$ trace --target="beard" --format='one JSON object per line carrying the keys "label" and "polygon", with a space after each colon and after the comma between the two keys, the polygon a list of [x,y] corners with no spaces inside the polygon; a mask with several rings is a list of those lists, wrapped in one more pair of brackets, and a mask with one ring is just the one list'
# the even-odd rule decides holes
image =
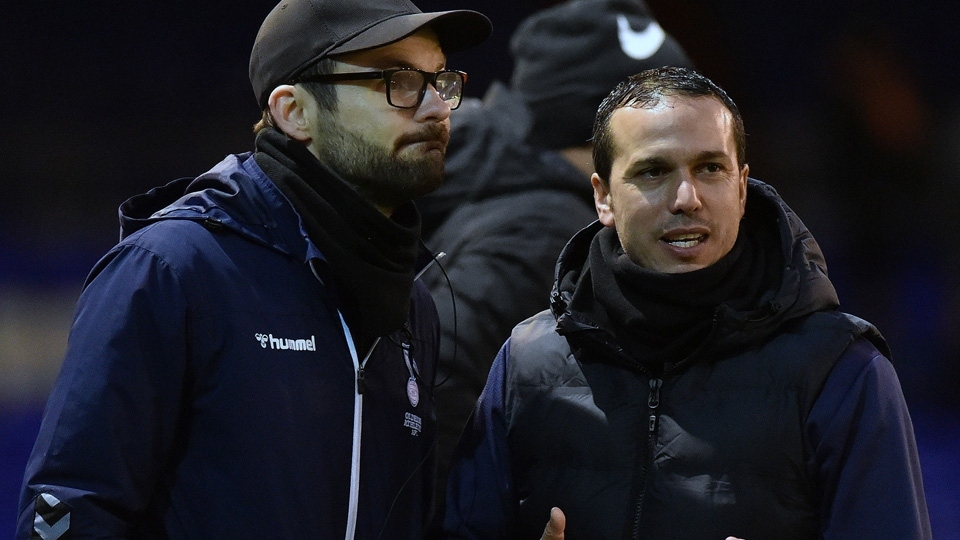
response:
{"label": "beard", "polygon": [[414,143],[429,143],[439,145],[440,151],[433,150],[410,157],[399,156],[397,151],[373,144],[354,132],[344,129],[333,130],[316,148],[320,160],[337,172],[363,197],[377,207],[392,209],[435,190],[442,184],[444,177],[444,157],[449,135],[448,129],[443,124],[428,124],[417,132],[403,136],[397,141],[396,148],[400,149]]}

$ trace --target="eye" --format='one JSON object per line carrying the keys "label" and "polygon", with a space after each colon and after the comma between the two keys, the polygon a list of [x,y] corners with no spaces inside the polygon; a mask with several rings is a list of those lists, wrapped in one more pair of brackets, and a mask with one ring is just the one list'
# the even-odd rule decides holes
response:
{"label": "eye", "polygon": [[723,166],[718,163],[708,163],[703,166],[703,171],[710,173],[716,173],[721,172],[724,170]]}
{"label": "eye", "polygon": [[390,79],[391,91],[406,93],[414,93],[419,92],[423,82],[423,76],[419,72],[411,70],[402,70],[394,73]]}
{"label": "eye", "polygon": [[626,168],[623,174],[624,180],[631,180],[636,183],[655,184],[659,183],[671,175],[675,168],[671,163],[661,159],[646,159],[636,161]]}
{"label": "eye", "polygon": [[450,99],[460,95],[462,91],[462,80],[458,73],[451,72],[443,72],[436,80],[435,86],[439,94],[445,99]]}
{"label": "eye", "polygon": [[666,171],[661,167],[651,167],[642,170],[638,172],[637,177],[641,177],[654,178],[662,176]]}

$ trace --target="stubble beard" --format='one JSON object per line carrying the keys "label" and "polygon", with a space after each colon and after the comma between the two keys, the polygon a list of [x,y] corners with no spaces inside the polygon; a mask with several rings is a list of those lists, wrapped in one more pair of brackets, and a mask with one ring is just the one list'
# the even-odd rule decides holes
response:
{"label": "stubble beard", "polygon": [[336,171],[366,200],[379,207],[393,208],[434,191],[442,184],[444,177],[444,154],[449,136],[445,126],[438,125],[422,130],[416,134],[400,139],[400,143],[432,140],[442,142],[443,151],[432,151],[412,157],[404,157],[389,149],[378,146],[347,130],[340,130],[317,148],[320,160]]}

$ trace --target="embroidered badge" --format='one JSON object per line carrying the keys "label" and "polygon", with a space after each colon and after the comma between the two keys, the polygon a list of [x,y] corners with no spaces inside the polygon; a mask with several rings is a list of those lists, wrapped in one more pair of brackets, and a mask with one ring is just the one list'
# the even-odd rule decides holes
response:
{"label": "embroidered badge", "polygon": [[411,405],[416,408],[419,402],[419,389],[416,381],[414,377],[409,378],[407,384],[407,396]]}
{"label": "embroidered badge", "polygon": [[409,351],[410,345],[403,342],[402,346],[405,363],[409,373],[409,378],[407,382],[407,397],[412,407],[417,407],[419,400],[419,389],[415,374],[416,364],[410,357]]}

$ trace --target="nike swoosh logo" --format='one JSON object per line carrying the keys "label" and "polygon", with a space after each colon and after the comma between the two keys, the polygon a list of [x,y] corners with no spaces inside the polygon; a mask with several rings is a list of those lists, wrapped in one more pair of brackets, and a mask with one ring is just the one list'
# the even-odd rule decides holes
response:
{"label": "nike swoosh logo", "polygon": [[666,39],[666,34],[657,22],[653,20],[643,31],[633,31],[625,15],[619,13],[617,17],[618,27],[618,35],[621,47],[624,53],[631,58],[638,60],[648,59],[658,51]]}

